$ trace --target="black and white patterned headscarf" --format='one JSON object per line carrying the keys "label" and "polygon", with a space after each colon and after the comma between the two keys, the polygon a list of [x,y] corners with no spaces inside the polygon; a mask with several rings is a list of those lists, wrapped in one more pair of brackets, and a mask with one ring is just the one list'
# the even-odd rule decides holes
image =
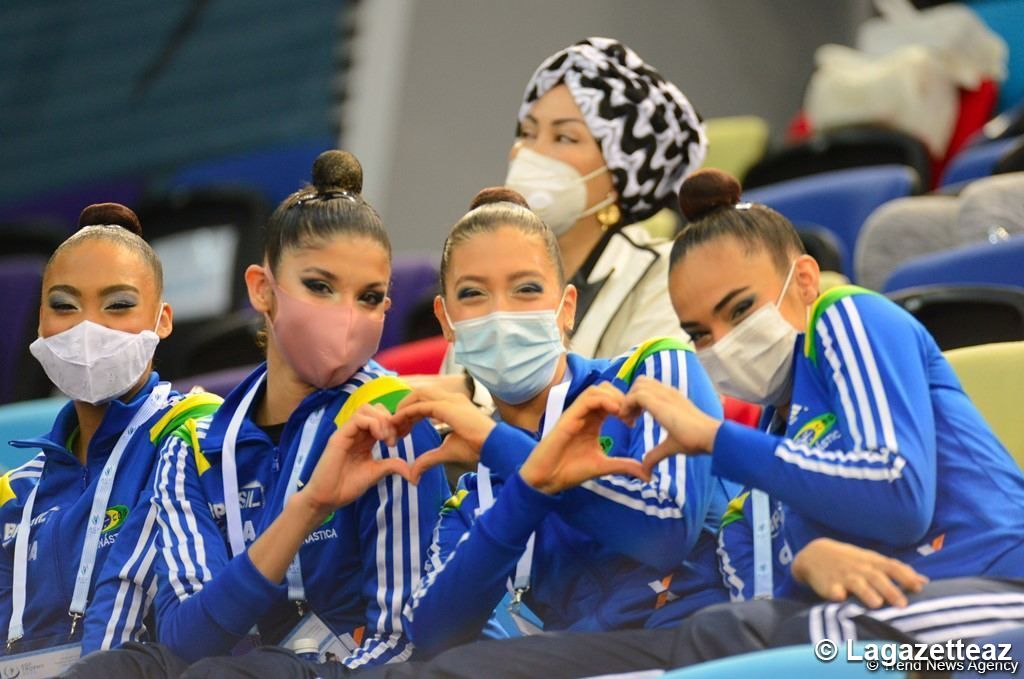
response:
{"label": "black and white patterned headscarf", "polygon": [[600,144],[605,161],[612,175],[626,224],[647,218],[674,201],[683,179],[702,165],[706,150],[704,125],[688,100],[676,86],[663,77],[632,50],[614,39],[591,37],[556,53],[541,64],[528,83],[519,112],[519,122],[523,121],[533,103],[555,86],[565,83],[582,113],[591,133]]}

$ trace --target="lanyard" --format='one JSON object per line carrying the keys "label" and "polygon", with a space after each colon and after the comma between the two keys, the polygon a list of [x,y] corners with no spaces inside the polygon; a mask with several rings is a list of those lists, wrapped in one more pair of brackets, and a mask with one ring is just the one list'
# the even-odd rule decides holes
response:
{"label": "lanyard", "polygon": [[[299,478],[307,459],[324,412],[324,408],[320,408],[309,416],[304,423],[296,456],[284,497],[282,509],[291,497],[298,489]],[[305,601],[305,592],[301,572],[300,552],[298,550],[287,570],[288,593],[289,599],[299,605],[301,614],[301,602]]]}
{"label": "lanyard", "polygon": [[[753,520],[754,591],[754,599],[773,599],[773,562],[771,532],[771,509],[769,496],[765,492],[758,489],[752,489],[750,494]],[[771,422],[766,430],[770,433],[773,428]]]}
{"label": "lanyard", "polygon": [[[78,622],[84,616],[101,533],[118,465],[130,441],[138,429],[166,405],[170,389],[170,383],[160,383],[152,391],[148,399],[136,413],[117,441],[101,471],[94,494],[84,539],[71,602],[68,613],[72,620],[70,636],[73,636]],[[15,542],[12,605],[12,612],[8,630],[8,647],[24,636],[23,619],[26,601],[27,581],[27,566],[32,516],[38,486],[38,482],[31,492],[24,506]]]}
{"label": "lanyard", "polygon": [[[517,563],[511,585],[512,605],[517,606],[521,603],[522,597],[530,588],[535,540],[535,533],[531,533],[523,555]],[[565,403],[570,385],[568,374],[564,381],[552,387],[547,400],[542,437],[547,435],[553,428],[564,410]],[[484,464],[479,464],[477,481],[481,513],[487,511],[494,503],[494,498],[489,469]]]}
{"label": "lanyard", "polygon": [[240,505],[236,461],[236,444],[238,433],[256,394],[266,377],[265,372],[256,381],[240,402],[229,422],[222,445],[222,470],[225,512],[229,542],[233,558],[246,551],[240,512]]}
{"label": "lanyard", "polygon": [[754,599],[771,599],[773,595],[773,575],[771,529],[771,513],[769,496],[763,491],[753,488],[750,495],[753,513],[753,547],[755,571],[754,576]]}

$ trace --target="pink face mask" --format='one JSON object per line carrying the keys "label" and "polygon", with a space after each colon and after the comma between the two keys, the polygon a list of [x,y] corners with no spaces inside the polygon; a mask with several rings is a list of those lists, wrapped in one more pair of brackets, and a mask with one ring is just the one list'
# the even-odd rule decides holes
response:
{"label": "pink face mask", "polygon": [[308,384],[323,389],[340,385],[362,368],[377,351],[383,329],[383,318],[375,319],[356,310],[353,302],[337,304],[314,304],[288,294],[278,285],[267,266],[267,277],[274,290],[277,302],[276,318],[269,323],[277,348],[299,378]]}

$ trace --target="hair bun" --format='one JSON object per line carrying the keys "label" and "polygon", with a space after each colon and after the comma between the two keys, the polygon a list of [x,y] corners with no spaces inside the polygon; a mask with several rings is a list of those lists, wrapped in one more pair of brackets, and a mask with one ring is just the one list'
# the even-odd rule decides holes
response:
{"label": "hair bun", "polygon": [[312,182],[318,193],[323,193],[342,190],[357,194],[361,194],[363,178],[361,164],[355,156],[347,151],[337,150],[329,150],[320,154],[314,162],[312,169]]}
{"label": "hair bun", "polygon": [[739,181],[729,173],[718,169],[708,168],[697,171],[688,177],[682,184],[679,195],[679,203],[681,211],[689,222],[697,221],[717,208],[735,206],[740,200],[742,190]]}
{"label": "hair bun", "polygon": [[96,225],[114,225],[119,226],[141,237],[142,233],[142,226],[135,212],[123,205],[118,203],[107,202],[109,203],[99,203],[90,205],[83,209],[79,218],[79,228]]}
{"label": "hair bun", "polygon": [[520,206],[529,209],[529,205],[523,196],[514,190],[504,187],[491,187],[483,189],[476,194],[471,202],[469,210],[472,210],[483,205],[501,202],[509,202]]}

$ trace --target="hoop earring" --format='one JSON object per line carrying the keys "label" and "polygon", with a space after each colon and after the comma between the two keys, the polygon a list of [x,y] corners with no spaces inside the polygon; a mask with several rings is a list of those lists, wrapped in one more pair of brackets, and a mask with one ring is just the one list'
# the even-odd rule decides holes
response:
{"label": "hoop earring", "polygon": [[595,216],[601,226],[602,231],[606,231],[611,227],[619,223],[621,219],[621,211],[617,203],[613,202],[598,211]]}

